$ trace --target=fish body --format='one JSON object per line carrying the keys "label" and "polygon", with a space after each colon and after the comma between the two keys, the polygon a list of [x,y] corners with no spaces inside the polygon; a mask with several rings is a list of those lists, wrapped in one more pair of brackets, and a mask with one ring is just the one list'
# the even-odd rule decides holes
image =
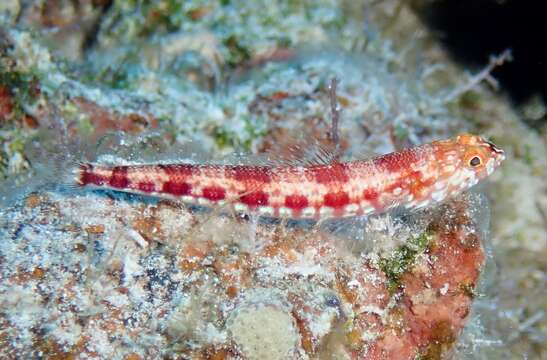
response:
{"label": "fish body", "polygon": [[207,206],[225,205],[232,206],[236,212],[255,213],[264,216],[297,219],[320,219],[364,215],[384,212],[397,206],[414,210],[463,192],[491,174],[505,158],[504,152],[493,144],[476,135],[463,134],[454,138],[430,143],[364,160],[306,165],[274,165],[155,164],[111,166],[89,163],[80,164],[76,172],[77,185],[96,187],[173,199],[186,203]]}

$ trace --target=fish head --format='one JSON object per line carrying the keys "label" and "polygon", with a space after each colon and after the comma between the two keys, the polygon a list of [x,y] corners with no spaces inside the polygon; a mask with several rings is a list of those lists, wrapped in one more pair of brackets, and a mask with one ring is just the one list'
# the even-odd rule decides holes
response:
{"label": "fish head", "polygon": [[505,154],[503,150],[491,142],[480,136],[469,134],[461,134],[456,137],[455,140],[460,150],[460,155],[461,165],[465,170],[467,172],[473,172],[476,179],[481,180],[491,175],[501,164],[505,158]]}
{"label": "fish head", "polygon": [[467,190],[493,173],[501,164],[505,158],[504,151],[489,141],[480,136],[469,134],[462,134],[453,138],[432,143],[434,149],[435,163],[433,166],[437,171],[437,178],[433,195],[438,201],[449,195],[455,195]]}

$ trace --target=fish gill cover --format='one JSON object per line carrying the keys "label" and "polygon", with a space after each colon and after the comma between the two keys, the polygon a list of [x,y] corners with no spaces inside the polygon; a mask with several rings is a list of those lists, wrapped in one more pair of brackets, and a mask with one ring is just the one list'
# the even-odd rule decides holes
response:
{"label": "fish gill cover", "polygon": [[[2,36],[0,93],[2,204],[0,226],[0,347],[4,357],[95,358],[145,359],[150,358],[274,359],[297,358],[435,359],[455,354],[467,358],[489,351],[499,340],[489,337],[472,311],[487,256],[489,209],[485,196],[473,191],[420,211],[402,211],[321,223],[267,221],[251,216],[238,217],[144,196],[76,189],[63,183],[73,164],[83,160],[109,164],[228,161],[225,157],[237,151],[236,161],[260,161],[258,154],[279,152],[312,139],[327,143],[331,120],[328,85],[332,78],[339,79],[336,98],[341,110],[339,129],[342,160],[370,157],[476,129],[461,113],[479,102],[469,90],[484,78],[457,83],[437,65],[417,66],[415,52],[421,45],[400,45],[407,24],[398,12],[414,18],[405,8],[339,2],[147,1],[86,2],[24,5],[16,1],[6,8]],[[309,156],[303,146],[300,159]],[[471,317],[471,326],[461,334]]]}

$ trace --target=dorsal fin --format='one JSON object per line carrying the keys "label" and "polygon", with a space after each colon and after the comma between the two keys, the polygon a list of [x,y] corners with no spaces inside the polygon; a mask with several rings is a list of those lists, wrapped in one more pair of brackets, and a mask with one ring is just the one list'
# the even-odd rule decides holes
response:
{"label": "dorsal fin", "polygon": [[339,152],[335,147],[330,145],[326,142],[311,138],[304,139],[291,139],[287,142],[292,145],[287,146],[279,145],[275,145],[271,147],[266,151],[260,154],[251,157],[252,161],[256,161],[256,163],[268,166],[301,166],[306,167],[328,165],[338,161],[339,156]]}
{"label": "dorsal fin", "polygon": [[[161,133],[150,131],[135,135],[117,131],[105,134],[98,140],[94,156],[101,162],[107,164],[113,161],[108,159],[114,152],[116,158],[123,159],[125,163],[137,163],[141,164],[154,163],[172,162],[191,163],[206,163],[210,161],[210,157],[207,152],[203,147],[200,141],[189,137],[182,142],[168,142]],[[117,160],[115,164],[119,164]]]}

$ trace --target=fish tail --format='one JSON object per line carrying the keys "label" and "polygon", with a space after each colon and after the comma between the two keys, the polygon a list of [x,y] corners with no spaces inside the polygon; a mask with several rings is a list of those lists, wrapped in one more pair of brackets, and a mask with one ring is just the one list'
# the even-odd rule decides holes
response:
{"label": "fish tail", "polygon": [[77,162],[73,164],[70,172],[71,178],[70,176],[69,182],[75,186],[82,187],[88,184],[87,178],[92,174],[93,170],[93,164],[86,162]]}

